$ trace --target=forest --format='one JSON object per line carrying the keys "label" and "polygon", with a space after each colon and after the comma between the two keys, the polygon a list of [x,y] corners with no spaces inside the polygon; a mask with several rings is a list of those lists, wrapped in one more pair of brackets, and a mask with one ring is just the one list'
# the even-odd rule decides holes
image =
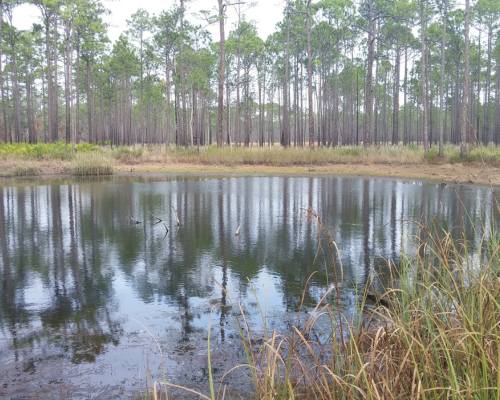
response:
{"label": "forest", "polygon": [[[449,0],[286,0],[282,16],[274,32],[266,38],[259,37],[255,22],[246,19],[245,12],[251,4],[214,0],[200,16],[192,18],[189,0],[181,0],[163,12],[153,15],[140,8],[127,22],[127,28],[114,43],[108,38],[107,11],[100,0],[31,0],[40,12],[30,30],[18,30],[13,22],[15,10],[23,1],[0,1],[0,140],[6,142],[84,142],[118,145],[147,144],[174,144],[178,146],[232,145],[251,146],[280,144],[285,147],[397,144],[420,144],[426,149],[448,143],[467,145],[500,143],[500,1],[484,0],[459,2]],[[225,18],[230,7],[237,10],[238,22],[228,27]],[[214,38],[206,28],[216,25],[220,36]]]}

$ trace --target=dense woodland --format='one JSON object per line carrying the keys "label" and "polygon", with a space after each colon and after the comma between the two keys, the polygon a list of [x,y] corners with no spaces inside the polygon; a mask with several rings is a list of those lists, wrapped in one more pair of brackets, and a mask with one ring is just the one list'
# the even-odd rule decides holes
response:
{"label": "dense woodland", "polygon": [[[0,2],[0,141],[12,142],[66,141],[120,144],[157,143],[196,146],[211,144],[230,145],[336,146],[349,144],[418,143],[427,148],[451,142],[466,148],[468,144],[500,142],[500,1],[496,0],[299,0],[284,1],[283,15],[274,33],[265,39],[259,37],[255,24],[244,16],[251,3],[209,0],[202,17],[193,17],[188,0],[181,0],[156,16],[140,9],[127,22],[128,28],[114,43],[108,39],[105,8],[100,0],[34,0],[30,1],[39,11],[39,17],[30,30],[18,30],[13,22],[13,14],[22,1],[4,0]],[[226,18],[230,8],[238,14],[237,23],[230,25]],[[206,29],[215,25],[221,34],[214,38]]]}

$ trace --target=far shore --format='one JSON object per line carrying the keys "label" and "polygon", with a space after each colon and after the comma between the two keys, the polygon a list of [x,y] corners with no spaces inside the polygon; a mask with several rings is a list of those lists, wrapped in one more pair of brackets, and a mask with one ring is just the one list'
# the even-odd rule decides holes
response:
{"label": "far shore", "polygon": [[[115,176],[178,174],[209,175],[300,175],[307,176],[320,175],[361,176],[382,177],[437,181],[439,182],[476,184],[492,186],[500,186],[500,168],[476,163],[413,163],[409,164],[361,162],[338,163],[315,165],[292,165],[280,166],[261,164],[241,164],[231,165],[198,163],[150,161],[129,163],[116,160],[112,165]],[[0,160],[0,181],[8,182],[15,178],[27,178],[46,179],[72,176],[71,169],[71,162],[67,161],[48,160],[34,161],[18,160],[14,162],[10,160]]]}
{"label": "far shore", "polygon": [[155,145],[115,147],[82,143],[74,146],[60,142],[48,144],[0,144],[0,181],[9,179],[34,177],[38,179],[79,176],[102,176],[112,174],[116,176],[178,174],[215,175],[327,175],[370,176],[436,181],[440,182],[477,184],[491,186],[500,186],[500,146],[473,146],[466,155],[462,155],[458,146],[446,145],[442,157],[435,147],[425,153],[422,146],[376,146],[364,147],[348,146],[315,148],[249,147],[223,147],[209,146],[194,148]]}

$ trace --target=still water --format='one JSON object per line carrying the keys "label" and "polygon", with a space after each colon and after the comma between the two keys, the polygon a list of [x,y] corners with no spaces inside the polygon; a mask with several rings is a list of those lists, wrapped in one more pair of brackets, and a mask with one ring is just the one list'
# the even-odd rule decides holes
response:
{"label": "still water", "polygon": [[318,213],[339,247],[342,273],[336,284],[340,291],[340,309],[347,319],[358,317],[357,298],[369,279],[375,287],[383,287],[388,260],[397,264],[401,254],[415,254],[422,221],[449,229],[457,242],[467,239],[473,257],[481,238],[498,218],[499,189],[413,181],[335,177],[170,177],[96,182],[80,181],[0,186],[0,398],[128,398],[144,391],[147,378],[167,377],[170,381],[204,389],[207,379],[207,333],[210,326],[216,377],[243,359],[237,321],[243,310],[256,337],[272,329],[285,332],[294,324],[303,293],[305,308],[313,307],[332,283],[324,272],[312,276],[305,292],[306,283],[313,272],[326,270],[328,262],[318,251],[318,224],[306,215],[309,208]]}

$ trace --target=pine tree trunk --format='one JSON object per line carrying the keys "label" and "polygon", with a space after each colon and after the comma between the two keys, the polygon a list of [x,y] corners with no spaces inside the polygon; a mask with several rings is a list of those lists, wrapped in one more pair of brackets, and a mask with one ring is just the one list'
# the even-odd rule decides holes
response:
{"label": "pine tree trunk", "polygon": [[311,0],[308,0],[307,5],[307,55],[308,59],[307,66],[308,92],[308,125],[309,143],[310,147],[314,147],[315,138],[314,121],[313,98],[313,81],[312,58],[312,43],[311,24],[312,26],[311,18],[312,20],[311,11]]}
{"label": "pine tree trunk", "polygon": [[223,4],[223,0],[218,0],[219,10],[219,19],[220,39],[219,48],[220,46],[219,57],[218,86],[218,103],[217,126],[217,145],[222,146],[224,142],[224,131],[223,133],[224,125],[224,85],[225,63],[225,43],[224,20],[224,16],[225,4]]}
{"label": "pine tree trunk", "polygon": [[500,52],[498,52],[496,59],[496,78],[495,101],[495,117],[496,115],[495,124],[495,133],[493,141],[497,144],[500,144]]}
{"label": "pine tree trunk", "polygon": [[439,91],[440,113],[439,140],[439,155],[441,158],[444,154],[444,136],[446,116],[446,107],[444,95],[445,77],[445,65],[446,33],[447,11],[447,2],[445,1],[443,5],[443,32],[441,38],[441,46],[440,53],[441,51],[440,82]]}
{"label": "pine tree trunk", "polygon": [[462,106],[460,130],[461,134],[461,153],[463,157],[468,151],[468,120],[470,103],[469,102],[469,83],[470,79],[469,72],[470,67],[469,64],[469,21],[470,17],[469,0],[465,0],[464,43],[464,62],[463,83]]}
{"label": "pine tree trunk", "polygon": [[93,120],[93,108],[92,104],[91,83],[91,75],[90,68],[91,70],[90,61],[88,57],[86,60],[86,77],[85,82],[86,86],[87,110],[88,137],[89,143],[95,143],[96,139],[94,136],[93,128],[92,124]]}
{"label": "pine tree trunk", "polygon": [[424,0],[420,0],[420,28],[421,50],[421,91],[422,113],[421,127],[422,131],[422,140],[425,152],[429,150],[429,134],[428,130],[429,126],[428,124],[429,118],[428,89],[428,79],[427,56],[427,37],[426,33],[427,27],[427,18],[424,4]]}
{"label": "pine tree trunk", "polygon": [[400,60],[401,50],[398,44],[396,51],[394,77],[393,105],[392,143],[392,144],[396,146],[399,142],[399,103],[400,81]]}
{"label": "pine tree trunk", "polygon": [[21,115],[20,94],[18,78],[18,72],[16,51],[13,40],[11,41],[12,55],[11,59],[12,65],[12,72],[11,76],[14,104],[14,125],[15,141],[19,143],[22,140],[21,135]]}
{"label": "pine tree trunk", "polygon": [[488,29],[487,57],[487,66],[485,83],[484,94],[483,106],[484,110],[484,119],[483,136],[486,143],[493,143],[493,138],[492,131],[490,125],[490,101],[491,79],[491,69],[492,59],[491,55],[492,51],[492,42],[493,30],[491,26]]}
{"label": "pine tree trunk", "polygon": [[6,142],[9,140],[8,133],[8,125],[6,107],[6,99],[4,87],[4,83],[3,68],[2,64],[3,60],[3,49],[1,45],[3,42],[3,5],[0,1],[0,88],[2,107],[2,117],[3,141]]}
{"label": "pine tree trunk", "polygon": [[33,78],[32,73],[27,67],[26,74],[26,102],[27,108],[26,106],[28,129],[28,137],[29,143],[36,143],[36,136],[34,120],[33,109],[33,105],[32,86]]}
{"label": "pine tree trunk", "polygon": [[64,70],[65,86],[64,90],[65,102],[65,135],[66,143],[70,143],[72,141],[71,132],[71,85],[72,79],[71,75],[72,61],[71,53],[72,55],[71,42],[71,31],[70,22],[66,21],[65,26],[64,60],[64,64],[65,72]]}
{"label": "pine tree trunk", "polygon": [[80,73],[81,75],[80,66],[80,38],[77,32],[76,49],[76,61],[74,82],[75,98],[75,137],[77,144],[80,140],[80,100],[79,85]]}
{"label": "pine tree trunk", "polygon": [[290,132],[289,109],[289,84],[290,80],[289,65],[289,58],[290,36],[290,22],[288,12],[289,14],[289,0],[288,0],[286,6],[286,40],[285,47],[284,68],[283,97],[283,124],[282,145],[286,147],[290,146]]}
{"label": "pine tree trunk", "polygon": [[374,94],[373,83],[373,73],[374,51],[376,36],[375,3],[371,2],[368,16],[369,20],[368,35],[368,39],[367,46],[368,44],[367,65],[365,87],[365,105],[363,139],[364,146],[371,145],[373,132],[372,128],[373,106],[373,98]]}

